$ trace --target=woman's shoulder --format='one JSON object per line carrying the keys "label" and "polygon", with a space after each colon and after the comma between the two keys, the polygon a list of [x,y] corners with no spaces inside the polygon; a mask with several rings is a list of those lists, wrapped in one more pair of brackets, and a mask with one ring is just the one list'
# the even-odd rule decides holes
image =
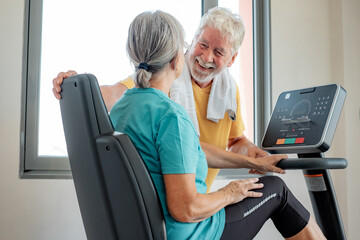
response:
{"label": "woman's shoulder", "polygon": [[126,105],[130,103],[139,109],[139,108],[143,108],[147,110],[147,111],[151,111],[157,114],[161,119],[165,117],[174,117],[182,119],[188,121],[189,119],[188,115],[184,108],[179,104],[173,101],[163,92],[159,90],[151,88],[142,89],[138,88],[127,89],[124,95],[124,101],[126,98]]}
{"label": "woman's shoulder", "polygon": [[190,129],[192,129],[196,134],[196,131],[190,118],[183,106],[169,99],[168,102],[167,114],[162,117],[162,119],[169,118],[175,118],[180,124],[185,126],[185,125]]}

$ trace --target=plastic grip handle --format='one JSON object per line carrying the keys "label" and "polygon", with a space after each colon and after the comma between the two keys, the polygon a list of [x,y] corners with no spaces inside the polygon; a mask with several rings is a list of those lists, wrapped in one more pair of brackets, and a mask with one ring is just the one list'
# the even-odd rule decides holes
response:
{"label": "plastic grip handle", "polygon": [[348,163],[346,159],[342,158],[290,158],[288,159],[284,159],[278,162],[277,167],[284,169],[296,169],[300,170],[301,169],[313,170],[318,169],[344,169],[347,167]]}

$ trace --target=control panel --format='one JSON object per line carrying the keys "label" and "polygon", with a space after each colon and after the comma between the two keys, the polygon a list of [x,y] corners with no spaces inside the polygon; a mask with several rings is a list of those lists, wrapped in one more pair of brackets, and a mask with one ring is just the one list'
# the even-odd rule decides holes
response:
{"label": "control panel", "polygon": [[325,152],[330,147],[343,104],[345,100],[346,92],[342,87],[336,84],[327,85],[284,92],[279,96],[263,139],[262,144],[262,148],[274,153],[302,153]]}

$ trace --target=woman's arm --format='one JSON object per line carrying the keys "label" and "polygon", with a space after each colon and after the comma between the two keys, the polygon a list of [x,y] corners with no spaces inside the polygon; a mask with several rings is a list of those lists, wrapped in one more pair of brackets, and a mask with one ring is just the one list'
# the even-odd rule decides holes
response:
{"label": "woman's arm", "polygon": [[168,209],[172,217],[179,222],[199,222],[213,215],[226,206],[241,201],[247,197],[261,197],[263,193],[251,191],[252,190],[262,188],[263,184],[256,183],[259,179],[255,178],[244,180],[237,180],[230,183],[226,186],[218,191],[207,194],[201,194],[197,192],[195,181],[195,174],[165,174],[164,179],[166,190],[166,196]]}
{"label": "woman's arm", "polygon": [[269,155],[262,157],[255,158],[240,154],[224,150],[207,143],[201,142],[201,146],[206,155],[207,162],[209,167],[214,168],[244,168],[255,169],[259,172],[263,173],[270,172],[281,173],[285,173],[285,171],[275,166],[280,160],[288,158],[287,155],[281,154],[283,155]]}

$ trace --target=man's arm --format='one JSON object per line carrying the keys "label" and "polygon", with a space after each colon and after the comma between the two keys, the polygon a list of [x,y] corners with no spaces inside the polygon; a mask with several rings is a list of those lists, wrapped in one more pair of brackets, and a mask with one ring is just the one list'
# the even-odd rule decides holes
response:
{"label": "man's arm", "polygon": [[[229,151],[240,154],[243,154],[253,158],[260,158],[265,157],[269,155],[268,153],[259,148],[245,137],[245,136],[229,139],[228,143],[228,147]],[[264,172],[262,172],[256,169],[251,169],[250,168],[249,173],[256,174],[264,174]]]}
{"label": "man's arm", "polygon": [[255,158],[260,157],[264,157],[268,155],[268,153],[259,148],[245,137],[246,136],[239,136],[241,137],[233,138],[229,139],[228,144],[228,148],[231,152],[235,152],[235,153],[247,155],[247,156]]}
{"label": "man's arm", "polygon": [[[128,88],[123,84],[119,82],[112,85],[108,85],[100,86],[101,92],[106,106],[108,111],[110,111],[112,107]],[[61,99],[61,85],[64,80],[65,79],[71,76],[77,75],[77,71],[70,70],[66,72],[60,72],[57,76],[57,77],[53,79],[53,92],[54,96],[58,99]]]}
{"label": "man's arm", "polygon": [[207,143],[201,142],[201,146],[205,153],[207,158],[208,166],[212,168],[247,168],[256,170],[250,173],[260,173],[273,172],[282,174],[286,171],[275,166],[280,160],[287,158],[287,155],[267,155],[263,157],[257,157],[257,158],[224,150]]}
{"label": "man's arm", "polygon": [[100,89],[106,106],[108,111],[110,112],[110,111],[113,106],[117,101],[124,93],[128,88],[123,84],[119,82],[112,85],[106,85],[100,86]]}

